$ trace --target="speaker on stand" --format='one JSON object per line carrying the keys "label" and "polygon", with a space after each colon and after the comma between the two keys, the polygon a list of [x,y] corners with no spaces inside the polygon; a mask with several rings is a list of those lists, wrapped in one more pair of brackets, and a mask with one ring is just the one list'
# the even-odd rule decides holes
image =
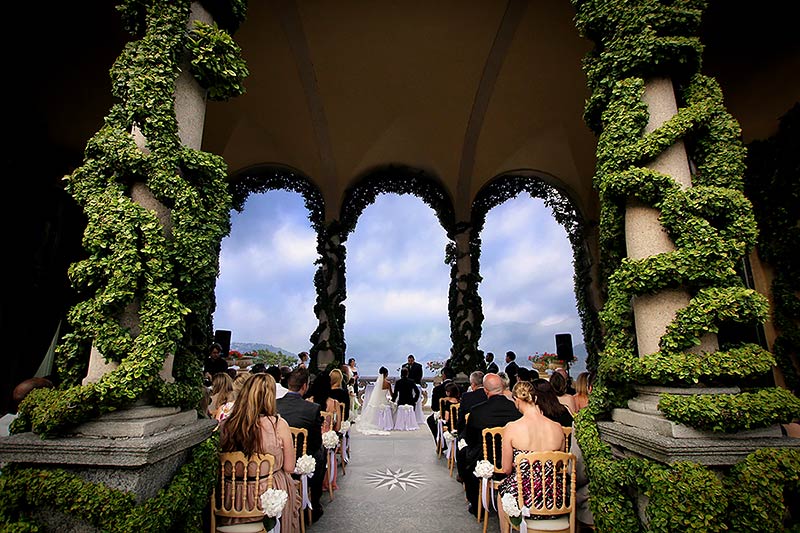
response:
{"label": "speaker on stand", "polygon": [[563,361],[567,364],[573,362],[574,358],[571,334],[567,333],[555,334],[556,349],[556,353],[559,359]]}
{"label": "speaker on stand", "polygon": [[222,346],[222,352],[221,356],[224,358],[228,357],[230,351],[231,337],[231,330],[216,330],[214,336],[214,341]]}

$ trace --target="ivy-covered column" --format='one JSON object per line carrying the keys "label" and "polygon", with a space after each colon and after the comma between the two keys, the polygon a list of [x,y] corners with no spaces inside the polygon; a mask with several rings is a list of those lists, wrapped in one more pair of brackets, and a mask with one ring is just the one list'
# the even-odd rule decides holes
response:
{"label": "ivy-covered column", "polygon": [[[689,291],[684,287],[669,287],[659,292],[635,295],[633,299],[633,311],[638,352],[639,357],[659,352],[659,342],[679,310],[688,307],[690,300]],[[664,253],[673,253],[676,249],[674,243],[660,221],[661,210],[631,196],[627,201],[625,213],[625,238],[627,257],[632,260],[642,260]],[[677,114],[677,106],[671,78],[653,78],[645,81],[642,99],[647,106],[648,120],[643,133],[648,136]],[[666,176],[670,176],[683,191],[692,186],[688,157],[682,139],[677,140],[642,167]],[[717,348],[716,334],[706,333],[699,344],[689,349],[698,352],[714,352]]]}
{"label": "ivy-covered column", "polygon": [[472,225],[467,223],[458,223],[450,234],[452,241],[448,246],[446,261],[451,265],[451,277],[448,302],[451,331],[452,351],[449,363],[455,371],[467,375],[474,370],[485,367],[485,361],[479,356],[478,349],[483,317],[480,297],[477,289],[481,278],[477,271],[478,265],[473,259],[475,252],[472,241]]}
{"label": "ivy-covered column", "polygon": [[[578,30],[597,44],[583,62],[591,92],[584,118],[598,136],[597,165],[594,183],[601,201],[600,240],[604,305],[600,317],[605,330],[605,345],[599,356],[598,377],[587,408],[577,415],[575,433],[586,463],[595,523],[599,531],[781,531],[785,509],[781,491],[797,485],[800,442],[782,436],[778,424],[800,417],[800,401],[786,390],[758,385],[774,363],[773,355],[757,344],[728,338],[719,350],[714,338],[724,326],[752,327],[765,320],[769,308],[763,295],[745,288],[738,269],[757,238],[752,206],[743,193],[744,153],[739,125],[726,111],[720,85],[700,72],[702,47],[697,36],[705,4],[702,0],[682,2],[639,0],[574,0]],[[756,479],[767,479],[755,491]]]}
{"label": "ivy-covered column", "polygon": [[345,308],[343,303],[346,298],[345,269],[346,249],[341,235],[340,224],[334,220],[317,233],[317,251],[320,257],[316,262],[318,267],[314,280],[317,296],[314,311],[319,321],[319,325],[310,337],[312,348],[310,354],[310,366],[313,371],[324,369],[331,364],[341,365],[345,356],[344,326],[345,320]]}

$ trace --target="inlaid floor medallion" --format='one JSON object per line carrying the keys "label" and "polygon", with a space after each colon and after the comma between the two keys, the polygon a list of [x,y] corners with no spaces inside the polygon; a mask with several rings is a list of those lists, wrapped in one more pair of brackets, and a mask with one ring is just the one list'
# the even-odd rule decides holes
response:
{"label": "inlaid floor medallion", "polygon": [[372,485],[376,488],[388,487],[390,491],[395,488],[401,488],[404,492],[409,488],[416,488],[425,484],[425,477],[417,472],[403,470],[402,467],[394,470],[388,467],[384,470],[369,474],[366,477],[367,483]]}

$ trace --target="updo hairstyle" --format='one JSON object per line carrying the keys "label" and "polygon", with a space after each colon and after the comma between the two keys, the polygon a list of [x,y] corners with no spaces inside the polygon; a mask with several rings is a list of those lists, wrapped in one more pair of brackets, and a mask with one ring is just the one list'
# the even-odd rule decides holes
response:
{"label": "updo hairstyle", "polygon": [[534,403],[533,388],[532,382],[524,381],[519,381],[514,385],[512,392],[515,398],[526,403]]}

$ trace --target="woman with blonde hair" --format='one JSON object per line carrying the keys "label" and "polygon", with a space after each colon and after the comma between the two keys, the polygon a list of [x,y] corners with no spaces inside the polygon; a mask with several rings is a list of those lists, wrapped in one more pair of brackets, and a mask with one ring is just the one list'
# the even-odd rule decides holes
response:
{"label": "woman with blonde hair", "polygon": [[348,391],[343,384],[344,380],[344,376],[342,371],[338,369],[334,369],[330,371],[330,397],[344,405],[344,412],[343,419],[348,420],[350,416],[350,409],[351,399]]}
{"label": "woman with blonde hair", "polygon": [[248,373],[238,374],[235,380],[233,380],[232,390],[229,396],[229,400],[225,403],[221,405],[217,411],[216,418],[218,421],[222,421],[229,417],[237,397],[243,387],[245,382],[252,377],[253,374]]}
{"label": "woman with blonde hair", "polygon": [[220,372],[213,375],[212,381],[211,400],[208,407],[208,414],[210,418],[216,419],[221,406],[232,399],[233,381],[231,377],[225,372]]}
{"label": "woman with blonde hair", "polygon": [[[288,492],[288,501],[281,515],[281,533],[294,533],[300,531],[299,512],[301,503],[297,495],[295,481],[291,476],[295,468],[296,457],[289,424],[277,414],[274,378],[268,374],[256,374],[245,381],[231,413],[222,426],[220,446],[223,452],[241,451],[248,456],[257,453],[265,453],[273,455],[275,459],[273,471],[273,488]],[[258,489],[258,495],[267,490],[265,479]],[[225,517],[217,517],[220,524],[230,524],[235,522],[226,521]]]}
{"label": "woman with blonde hair", "polygon": [[576,392],[573,396],[576,409],[576,413],[588,405],[590,388],[589,381],[590,372],[581,372],[578,376],[575,385]]}
{"label": "woman with blonde hair", "polygon": [[[518,490],[514,465],[514,460],[518,453],[548,451],[565,451],[565,437],[561,425],[544,415],[536,402],[536,392],[533,384],[526,381],[517,381],[512,390],[513,398],[517,409],[522,413],[522,417],[505,425],[502,441],[502,470],[507,476],[498,487],[497,505],[502,531],[508,531],[509,520],[502,506],[502,495],[512,494],[516,500]],[[530,508],[538,490],[540,498],[543,479],[524,479],[531,476],[530,470],[521,472],[524,480],[523,491],[524,504]]]}

